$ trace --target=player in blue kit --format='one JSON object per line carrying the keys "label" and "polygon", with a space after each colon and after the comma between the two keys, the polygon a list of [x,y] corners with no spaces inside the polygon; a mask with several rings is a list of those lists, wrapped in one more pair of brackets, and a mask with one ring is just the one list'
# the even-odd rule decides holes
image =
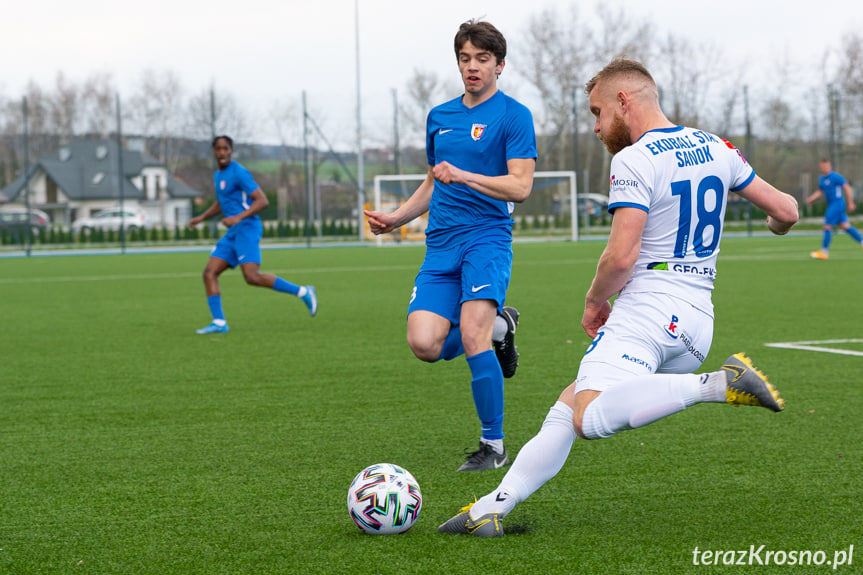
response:
{"label": "player in blue kit", "polygon": [[822,175],[819,178],[819,189],[812,193],[806,200],[807,206],[823,196],[827,203],[823,228],[823,237],[821,250],[809,253],[812,258],[824,260],[829,259],[829,249],[832,239],[832,234],[834,227],[838,226],[847,233],[859,244],[863,245],[863,238],[858,230],[850,224],[847,213],[855,210],[853,191],[842,175],[832,170],[832,163],[827,159],[821,159],[819,166]]}
{"label": "player in blue kit", "polygon": [[424,361],[450,360],[464,354],[470,368],[472,393],[482,429],[479,449],[471,453],[458,471],[475,471],[496,468],[510,464],[503,441],[504,378],[513,376],[519,357],[513,339],[519,316],[517,309],[504,305],[510,279],[512,259],[512,213],[515,203],[524,201],[531,192],[537,152],[532,116],[527,108],[497,89],[497,80],[505,65],[506,39],[491,23],[472,20],[461,25],[455,37],[454,48],[465,91],[463,95],[432,109],[427,118],[427,177],[405,204],[392,213],[365,211],[374,234],[388,233],[428,211],[426,255],[415,282],[408,307],[407,340],[414,355]]}
{"label": "player in blue kit", "polygon": [[797,201],[758,177],[735,147],[710,133],[670,123],[660,108],[657,86],[647,69],[636,61],[621,59],[612,62],[585,85],[596,133],[612,154],[609,211],[613,213],[611,232],[585,300],[582,327],[593,340],[582,359],[576,379],[560,395],[537,435],[524,446],[498,487],[440,526],[438,531],[489,537],[502,535],[501,519],[562,469],[576,437],[588,439],[608,438],[619,432],[645,426],[700,402],[761,406],[779,412],[785,403],[764,375],[741,352],[730,357],[718,371],[695,375],[709,351],[713,335],[713,309],[711,298],[728,193],[734,191],[767,213],[767,228],[777,235],[786,234],[798,218]]}
{"label": "player in blue kit", "polygon": [[188,225],[193,228],[199,223],[211,217],[221,214],[223,223],[228,229],[213,249],[203,274],[207,300],[212,316],[212,322],[204,328],[196,330],[196,334],[227,333],[229,329],[223,312],[219,282],[219,276],[227,269],[240,265],[246,283],[253,286],[265,287],[300,297],[313,318],[317,310],[316,292],[314,286],[298,286],[274,275],[260,272],[261,257],[260,242],[263,232],[262,224],[258,214],[268,206],[268,199],[245,167],[232,160],[233,142],[231,138],[223,135],[215,138],[211,144],[219,169],[213,174],[217,200],[201,214],[191,219]]}

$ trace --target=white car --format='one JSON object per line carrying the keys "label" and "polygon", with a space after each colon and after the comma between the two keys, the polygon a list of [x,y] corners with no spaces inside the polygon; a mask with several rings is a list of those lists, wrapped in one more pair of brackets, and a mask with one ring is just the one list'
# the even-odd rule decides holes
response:
{"label": "white car", "polygon": [[588,193],[586,194],[579,194],[577,197],[577,205],[579,213],[587,213],[587,214],[595,217],[599,217],[607,211],[609,202],[608,196],[596,193]]}
{"label": "white car", "polygon": [[97,229],[119,231],[121,224],[125,230],[130,231],[148,228],[147,217],[143,211],[127,208],[122,210],[118,208],[109,208],[92,217],[79,218],[72,225],[72,230],[76,233],[87,232],[93,229]]}

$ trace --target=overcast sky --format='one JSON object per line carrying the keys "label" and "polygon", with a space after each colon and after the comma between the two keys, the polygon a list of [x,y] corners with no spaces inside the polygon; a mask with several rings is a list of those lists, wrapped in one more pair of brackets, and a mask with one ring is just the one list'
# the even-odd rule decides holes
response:
{"label": "overcast sky", "polygon": [[[305,89],[311,109],[321,116],[327,130],[345,132],[344,126],[354,127],[356,108],[355,0],[245,0],[240,2],[189,0],[149,0],[145,3],[99,0],[0,0],[5,51],[0,79],[0,95],[13,99],[21,96],[30,79],[49,88],[59,70],[77,82],[94,73],[111,73],[121,96],[129,95],[142,69],[173,70],[182,78],[188,96],[211,85],[234,95],[251,113],[262,117],[275,101],[297,102]],[[514,49],[523,36],[528,18],[545,8],[558,7],[563,15],[575,3],[584,14],[595,13],[598,3],[584,0],[435,0],[426,3],[407,0],[358,0],[361,86],[364,131],[374,134],[376,126],[392,124],[392,88],[403,90],[407,78],[415,67],[458,78],[451,42],[460,22],[479,16],[500,28],[510,43],[509,65],[519,57]],[[626,7],[635,16],[645,16],[657,24],[658,32],[721,45],[727,55],[757,66],[785,56],[796,62],[811,65],[829,47],[838,48],[842,33],[863,30],[863,8],[858,0],[824,0],[803,4],[779,0],[725,0],[718,2],[691,0],[618,0],[612,5]],[[500,86],[506,91],[517,92],[518,76],[502,76]]]}

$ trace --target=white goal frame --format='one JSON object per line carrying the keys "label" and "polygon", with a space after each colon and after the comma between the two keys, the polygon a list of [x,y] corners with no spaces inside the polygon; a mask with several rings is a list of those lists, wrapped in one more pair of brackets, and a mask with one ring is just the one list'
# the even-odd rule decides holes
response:
{"label": "white goal frame", "polygon": [[[534,179],[552,179],[567,178],[569,182],[571,233],[571,241],[578,241],[579,235],[578,208],[577,210],[578,190],[576,172],[572,171],[542,171],[534,173]],[[374,211],[381,211],[381,183],[392,181],[423,181],[428,174],[396,174],[392,175],[378,175],[374,177]],[[383,245],[383,238],[379,235],[375,239],[377,246]]]}

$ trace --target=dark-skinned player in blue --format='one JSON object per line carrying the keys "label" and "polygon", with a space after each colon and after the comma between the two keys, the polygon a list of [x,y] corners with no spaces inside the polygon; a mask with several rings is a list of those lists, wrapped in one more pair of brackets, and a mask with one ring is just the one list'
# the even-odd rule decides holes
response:
{"label": "dark-skinned player in blue", "polygon": [[272,274],[261,273],[260,268],[262,260],[260,245],[263,229],[259,214],[269,205],[269,201],[248,170],[240,164],[232,160],[233,142],[231,138],[223,135],[215,138],[212,143],[213,152],[219,168],[214,175],[216,201],[201,214],[191,219],[189,225],[192,229],[203,220],[222,214],[222,222],[229,230],[221,237],[212,251],[203,275],[208,304],[212,317],[211,323],[203,328],[196,330],[196,334],[226,333],[230,330],[223,313],[219,277],[225,270],[239,266],[248,285],[268,288],[296,296],[302,300],[313,318],[317,311],[317,300],[314,286],[298,286]]}

